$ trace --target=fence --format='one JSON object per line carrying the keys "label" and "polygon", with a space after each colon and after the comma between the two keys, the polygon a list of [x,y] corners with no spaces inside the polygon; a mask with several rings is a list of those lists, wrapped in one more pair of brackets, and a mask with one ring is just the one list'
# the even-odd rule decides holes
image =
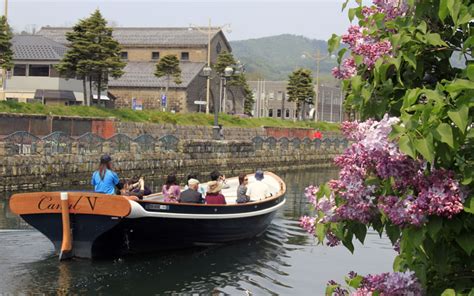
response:
{"label": "fence", "polygon": [[[116,134],[108,138],[104,138],[93,133],[89,132],[77,137],[72,137],[62,132],[55,132],[43,137],[37,137],[25,131],[18,131],[0,139],[0,155],[10,156],[15,155],[31,155],[38,154],[42,155],[71,154],[111,153],[130,152],[135,152],[142,153],[160,151],[177,151],[181,140],[172,135],[167,135],[157,138],[145,133],[133,139],[124,134]],[[349,143],[347,139],[337,138],[316,139],[312,140],[308,138],[303,139],[282,137],[278,139],[271,137],[263,137],[257,136],[251,139],[255,151],[265,149],[270,151],[276,149],[285,150],[294,149],[315,150],[324,149],[328,150],[331,149],[335,150],[347,147]],[[230,149],[231,152],[236,149]]]}

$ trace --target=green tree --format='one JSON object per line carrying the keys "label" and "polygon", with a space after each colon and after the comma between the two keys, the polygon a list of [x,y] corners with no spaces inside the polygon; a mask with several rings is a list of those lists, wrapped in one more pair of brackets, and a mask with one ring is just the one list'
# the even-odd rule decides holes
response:
{"label": "green tree", "polygon": [[[4,71],[8,71],[14,66],[12,61],[13,57],[13,52],[11,48],[12,46],[11,42],[12,36],[11,28],[10,27],[5,16],[1,16],[0,19],[0,68]],[[2,85],[4,89],[6,80],[5,81],[2,80]],[[2,78],[6,78],[5,74]]]}
{"label": "green tree", "polygon": [[89,41],[89,49],[90,59],[87,61],[88,67],[91,71],[90,73],[97,90],[97,98],[100,99],[100,94],[102,90],[106,89],[109,77],[116,78],[121,77],[124,73],[123,69],[126,65],[126,63],[120,59],[121,45],[112,37],[113,29],[107,26],[107,22],[103,17],[98,8],[86,21],[86,36]]}
{"label": "green tree", "polygon": [[[243,72],[243,67],[236,60],[232,53],[226,51],[222,51],[218,56],[216,62],[213,66],[215,71],[221,76],[224,75],[225,68],[230,67],[234,70],[229,80],[229,85],[233,86],[237,86],[241,88],[244,98],[244,113],[250,116],[253,109],[254,100],[252,91]],[[235,96],[233,96],[233,113],[236,114],[236,103]]]}
{"label": "green tree", "polygon": [[178,59],[176,55],[167,55],[160,59],[156,66],[156,69],[154,75],[159,78],[166,77],[167,83],[165,91],[165,95],[167,96],[170,83],[172,77],[175,84],[181,84],[181,71]]}
{"label": "green tree", "polygon": [[306,109],[305,111],[306,104],[312,104],[315,94],[312,73],[309,69],[300,68],[296,70],[291,74],[289,75],[289,79],[287,88],[288,94],[288,102],[297,102],[297,108],[301,113],[300,117],[305,121],[305,117]]}
{"label": "green tree", "polygon": [[68,42],[68,49],[63,58],[57,66],[56,64],[56,68],[61,75],[68,77],[76,77],[82,79],[83,85],[84,104],[88,106],[91,105],[87,95],[87,79],[89,76],[91,71],[89,61],[91,58],[91,54],[89,50],[90,42],[86,36],[87,34],[87,23],[85,19],[82,19],[74,26],[72,31],[66,33],[66,39]]}

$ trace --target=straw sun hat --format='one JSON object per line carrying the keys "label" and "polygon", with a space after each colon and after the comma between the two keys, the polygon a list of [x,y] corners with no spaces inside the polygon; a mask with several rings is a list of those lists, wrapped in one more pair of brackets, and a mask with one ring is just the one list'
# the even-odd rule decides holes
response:
{"label": "straw sun hat", "polygon": [[208,183],[207,193],[217,193],[221,191],[223,187],[224,186],[220,183],[216,181],[212,181]]}

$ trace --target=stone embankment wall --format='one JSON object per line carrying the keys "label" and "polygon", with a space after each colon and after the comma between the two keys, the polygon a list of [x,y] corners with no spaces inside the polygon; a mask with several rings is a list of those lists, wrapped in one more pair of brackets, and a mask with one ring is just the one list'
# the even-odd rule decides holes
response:
{"label": "stone embankment wall", "polygon": [[114,167],[121,177],[130,177],[138,175],[163,179],[171,172],[176,172],[182,181],[189,172],[196,172],[205,179],[212,170],[219,170],[228,176],[234,176],[242,172],[250,173],[259,168],[274,171],[279,171],[296,168],[332,168],[332,159],[343,150],[343,146],[337,141],[329,141],[318,143],[303,141],[282,142],[266,141],[227,141],[181,140],[173,147],[164,147],[157,143],[151,150],[143,151],[137,143],[131,143],[129,151],[123,152],[114,152],[109,143],[105,143],[100,151],[82,152],[77,144],[73,142],[70,153],[49,154],[40,142],[34,153],[25,155],[12,155],[8,153],[7,143],[0,142],[0,191],[5,191],[58,186],[66,189],[68,185],[89,183],[92,172],[97,169],[99,156],[104,153],[110,153],[114,161]]}
{"label": "stone embankment wall", "polygon": [[[45,136],[54,132],[61,132],[72,137],[76,137],[89,132],[104,138],[109,138],[116,134],[124,134],[132,138],[145,134],[149,134],[156,138],[167,135],[172,135],[182,139],[211,140],[213,133],[212,126],[181,126],[169,124],[138,123],[136,122],[125,122],[110,118],[77,117],[73,116],[54,116],[0,113],[0,137],[11,134],[17,131],[25,131],[36,136]],[[223,132],[226,140],[232,140],[245,141],[250,140],[256,136],[281,138],[282,137],[303,139],[308,138],[312,139],[313,135],[316,130],[309,128],[293,128],[271,127],[248,128],[234,127],[224,127]],[[323,138],[329,138],[334,137],[338,133],[330,132],[323,132]]]}

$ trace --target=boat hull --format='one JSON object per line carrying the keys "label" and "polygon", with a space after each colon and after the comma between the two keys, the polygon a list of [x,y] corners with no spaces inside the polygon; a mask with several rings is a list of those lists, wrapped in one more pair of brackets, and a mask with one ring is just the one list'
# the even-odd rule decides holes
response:
{"label": "boat hull", "polygon": [[[240,240],[250,239],[263,233],[271,223],[278,208],[284,204],[285,200],[282,196],[278,202],[260,205],[260,212],[250,211],[256,207],[235,207],[231,213],[229,207],[213,207],[211,212],[209,207],[194,207],[195,211],[190,213],[190,207],[175,205],[164,210],[146,211],[147,203],[135,206],[142,210],[142,217],[115,217],[98,215],[76,214],[71,215],[71,229],[73,241],[73,257],[85,258],[111,257],[132,254],[207,245],[222,244]],[[61,214],[53,213],[49,214],[40,214],[20,215],[26,222],[41,232],[51,240],[57,253],[60,253],[62,239]]]}

